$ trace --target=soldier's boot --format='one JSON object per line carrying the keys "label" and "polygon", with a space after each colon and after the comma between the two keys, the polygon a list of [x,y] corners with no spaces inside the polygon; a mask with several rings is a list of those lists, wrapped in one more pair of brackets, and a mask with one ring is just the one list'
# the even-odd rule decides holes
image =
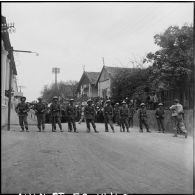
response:
{"label": "soldier's boot", "polygon": [[74,132],[77,133],[78,133],[77,129],[75,127]]}
{"label": "soldier's boot", "polygon": [[29,133],[28,127],[25,127],[27,133],[28,131]]}
{"label": "soldier's boot", "polygon": [[97,128],[94,128],[95,133],[99,133],[100,132],[95,129]]}
{"label": "soldier's boot", "polygon": [[105,129],[105,132],[109,132],[108,129]]}
{"label": "soldier's boot", "polygon": [[87,133],[90,133],[90,128],[87,128]]}
{"label": "soldier's boot", "polygon": [[186,130],[185,134],[185,138],[187,138],[188,134]]}
{"label": "soldier's boot", "polygon": [[148,133],[152,133],[151,132],[148,128],[147,131]]}
{"label": "soldier's boot", "polygon": [[129,129],[127,129],[127,132],[130,133]]}
{"label": "soldier's boot", "polygon": [[21,127],[21,132],[24,132],[24,127]]}
{"label": "soldier's boot", "polygon": [[37,128],[39,129],[38,132],[41,132],[41,128],[39,127]]}

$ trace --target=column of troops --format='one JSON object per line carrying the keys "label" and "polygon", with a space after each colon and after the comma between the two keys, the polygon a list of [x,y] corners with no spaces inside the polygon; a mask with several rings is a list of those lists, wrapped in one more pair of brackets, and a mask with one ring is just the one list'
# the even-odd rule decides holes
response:
{"label": "column of troops", "polygon": [[[117,102],[114,107],[111,105],[111,101],[107,100],[104,106],[103,110],[103,114],[105,126],[105,132],[109,132],[109,125],[113,133],[115,132],[113,119],[120,128],[120,132],[130,132],[130,130],[133,126],[133,117],[136,111],[132,102],[128,105],[124,100],[121,107]],[[61,132],[63,132],[61,122],[62,111],[62,107],[58,100],[58,97],[55,96],[49,108],[42,100],[42,98],[38,98],[38,102],[31,108],[34,110],[37,117],[37,123],[38,131],[40,132],[45,130],[45,116],[49,109],[50,115],[51,113],[52,132],[56,132],[56,123],[57,123]],[[184,116],[183,106],[180,104],[178,99],[174,99],[174,104],[169,108],[172,112],[172,117],[174,124],[174,136],[177,136],[178,132],[180,132],[184,134],[187,139],[187,132],[184,123]],[[86,122],[87,132],[90,132],[91,128],[90,123],[96,133],[98,133],[95,122],[96,114],[96,110],[93,104],[91,99],[89,99],[86,106],[82,105],[81,112],[81,118],[78,123],[80,124],[84,119]],[[28,130],[28,126],[27,117],[30,110],[29,106],[26,102],[26,97],[21,97],[21,101],[16,107],[16,111],[19,117],[19,123],[21,127],[21,131]],[[74,99],[70,99],[69,105],[66,107],[65,112],[67,117],[68,125],[68,131],[78,133],[76,125],[76,120],[78,113],[75,105],[74,104]],[[138,109],[139,132],[143,133],[143,125],[146,129],[146,132],[150,132],[148,122],[148,116],[146,106],[143,102],[140,105],[140,109]],[[165,113],[164,108],[162,103],[159,103],[157,108],[155,112],[155,119],[156,117],[159,132],[165,133],[164,121]]]}

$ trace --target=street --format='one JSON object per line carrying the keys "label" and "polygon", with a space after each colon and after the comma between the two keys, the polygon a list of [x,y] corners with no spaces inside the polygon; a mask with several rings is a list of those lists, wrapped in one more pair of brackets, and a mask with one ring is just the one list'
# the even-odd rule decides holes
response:
{"label": "street", "polygon": [[97,124],[97,128],[100,132],[99,134],[95,133],[92,128],[91,133],[86,133],[86,128],[85,123],[77,125],[79,133],[71,133],[67,132],[67,123],[62,125],[65,132],[61,133],[59,130],[55,133],[51,133],[51,125],[47,125],[46,132],[37,132],[37,126],[29,126],[30,132],[20,132],[20,128],[16,126],[10,131],[2,130],[2,189],[2,193],[51,193],[55,192],[74,193],[151,193],[189,194],[193,192],[193,138],[189,136],[186,140],[183,135],[176,138],[171,134],[151,133],[145,133],[142,134],[138,132],[138,128],[131,129],[131,133],[120,133],[119,127],[115,126],[116,133],[104,133],[104,124]]}

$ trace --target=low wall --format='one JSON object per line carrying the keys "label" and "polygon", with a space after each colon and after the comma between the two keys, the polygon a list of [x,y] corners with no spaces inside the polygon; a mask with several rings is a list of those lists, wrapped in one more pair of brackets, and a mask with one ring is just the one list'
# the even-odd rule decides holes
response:
{"label": "low wall", "polygon": [[[185,110],[184,113],[185,113],[184,115],[185,125],[189,135],[192,135],[194,130],[193,121],[193,110],[191,109],[189,110]],[[157,132],[158,128],[157,123],[155,116],[155,111],[153,110],[149,110],[147,111],[148,115],[148,122],[150,129],[156,130]],[[169,132],[173,132],[173,125],[171,117],[171,112],[167,110],[165,110],[165,117],[164,121],[165,127],[165,131]],[[137,110],[134,116],[134,124],[135,126],[139,126],[138,116],[138,112]]]}
{"label": "low wall", "polygon": [[[4,107],[1,107],[1,127],[5,127],[7,125],[8,121],[8,109],[5,105]],[[36,116],[33,110],[30,110],[28,114],[28,119],[27,117],[29,125],[35,125],[37,123],[36,120]],[[16,114],[15,110],[11,109],[11,115],[10,124],[13,125],[19,125],[19,121],[17,113]]]}

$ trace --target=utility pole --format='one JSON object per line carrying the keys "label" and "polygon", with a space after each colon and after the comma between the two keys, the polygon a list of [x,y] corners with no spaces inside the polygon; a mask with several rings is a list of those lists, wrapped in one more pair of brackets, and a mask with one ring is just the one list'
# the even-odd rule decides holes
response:
{"label": "utility pole", "polygon": [[104,66],[105,66],[104,57],[102,57],[103,65]]}
{"label": "utility pole", "polygon": [[60,72],[60,68],[55,67],[53,68],[52,69],[52,73],[56,74],[55,75],[55,82],[56,92],[57,90],[57,74],[61,73]]}

